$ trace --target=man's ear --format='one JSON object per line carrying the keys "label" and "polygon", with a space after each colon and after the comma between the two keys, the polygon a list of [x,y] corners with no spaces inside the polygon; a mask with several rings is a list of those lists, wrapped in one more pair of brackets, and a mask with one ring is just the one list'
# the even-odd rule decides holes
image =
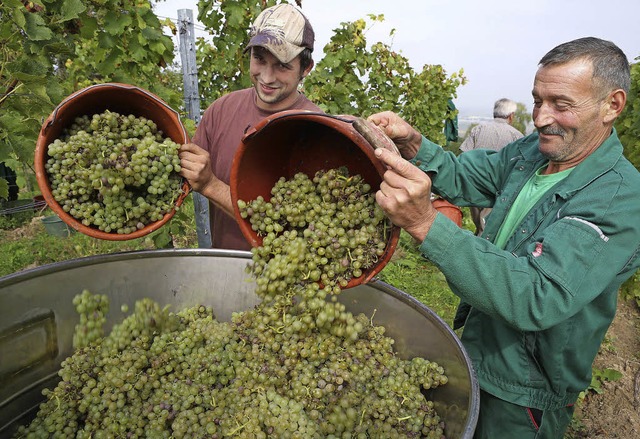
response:
{"label": "man's ear", "polygon": [[314,65],[314,61],[312,59],[310,63],[307,67],[302,73],[300,79],[301,80],[305,78],[308,75],[312,69]]}
{"label": "man's ear", "polygon": [[610,123],[614,121],[620,114],[624,108],[626,104],[626,95],[625,91],[621,89],[617,89],[609,94],[604,103],[604,111],[603,122]]}

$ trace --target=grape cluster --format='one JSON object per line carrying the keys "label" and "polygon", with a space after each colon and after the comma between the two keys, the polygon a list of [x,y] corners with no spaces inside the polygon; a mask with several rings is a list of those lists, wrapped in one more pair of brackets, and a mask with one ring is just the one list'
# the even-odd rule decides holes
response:
{"label": "grape cluster", "polygon": [[423,358],[401,359],[393,350],[394,340],[385,334],[385,327],[374,324],[374,316],[354,315],[335,296],[348,280],[376,261],[382,253],[389,223],[370,195],[371,188],[358,175],[350,176],[345,168],[318,172],[312,180],[300,173],[289,181],[282,179],[274,186],[272,201],[238,202],[242,211],[264,238],[263,246],[255,249],[249,269],[256,282],[256,292],[264,299],[251,310],[234,313],[229,323],[216,320],[212,309],[202,305],[173,312],[146,298],[136,302],[134,312],[114,327],[107,337],[96,339],[104,322],[105,298],[84,291],[73,300],[81,315],[79,349],[62,364],[58,387],[44,392],[46,399],[32,423],[19,429],[15,438],[230,438],[443,438],[444,425],[424,391],[448,383],[442,366]]}
{"label": "grape cluster", "polygon": [[108,110],[90,117],[86,115],[77,118],[60,138],[48,145],[48,159],[45,165],[53,197],[67,213],[86,226],[93,227],[107,233],[129,234],[161,219],[175,207],[175,202],[181,193],[180,160],[178,156],[179,144],[164,136],[152,120],[132,115],[123,115]]}
{"label": "grape cluster", "polygon": [[82,293],[74,297],[73,304],[79,316],[79,322],[75,327],[72,344],[75,349],[83,348],[105,336],[103,327],[106,321],[106,317],[109,307],[108,297],[105,295],[92,294],[89,290],[84,289]]}
{"label": "grape cluster", "polygon": [[298,283],[320,282],[328,293],[338,294],[352,278],[357,278],[363,275],[364,270],[371,268],[385,252],[391,224],[376,202],[370,186],[360,175],[350,176],[346,167],[318,171],[312,179],[303,173],[298,173],[289,180],[282,177],[271,190],[272,197],[268,202],[261,196],[251,201],[238,200],[238,206],[242,218],[248,218],[253,228],[263,239],[262,245],[253,249],[253,263],[251,270],[257,279],[257,295],[271,299],[273,294]]}
{"label": "grape cluster", "polygon": [[[134,312],[115,325],[108,335],[79,349],[62,363],[59,384],[53,389],[44,391],[45,398],[34,421],[16,431],[15,438],[207,438],[211,439],[238,438],[442,438],[444,426],[423,391],[447,383],[442,367],[423,358],[401,359],[393,352],[393,340],[385,334],[385,328],[372,323],[374,316],[350,315],[340,303],[330,301],[318,308],[288,295],[280,295],[270,304],[262,302],[251,310],[234,314],[230,323],[216,320],[212,309],[203,305],[186,308],[174,313],[147,298],[136,301]],[[95,302],[91,295],[84,293],[76,299],[76,306]]]}

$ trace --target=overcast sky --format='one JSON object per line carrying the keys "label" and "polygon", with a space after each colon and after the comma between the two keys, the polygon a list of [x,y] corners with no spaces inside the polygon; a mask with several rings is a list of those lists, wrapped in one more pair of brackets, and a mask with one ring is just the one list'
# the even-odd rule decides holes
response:
{"label": "overcast sky", "polygon": [[[539,59],[556,45],[580,37],[593,36],[613,41],[625,52],[631,62],[640,55],[640,32],[637,27],[640,16],[640,0],[374,0],[302,0],[302,10],[313,25],[316,35],[314,58],[317,63],[322,57],[322,49],[341,22],[353,21],[371,14],[384,14],[385,22],[374,24],[367,34],[368,43],[384,42],[407,58],[415,70],[421,70],[424,64],[441,64],[449,74],[462,69],[469,83],[458,88],[458,96],[455,102],[462,117],[475,116],[491,116],[494,100],[505,97],[524,103],[531,110],[531,88]],[[177,19],[177,9],[191,9],[197,17],[197,0],[168,0],[156,6],[156,14]],[[388,37],[391,29],[396,29],[394,37]]]}

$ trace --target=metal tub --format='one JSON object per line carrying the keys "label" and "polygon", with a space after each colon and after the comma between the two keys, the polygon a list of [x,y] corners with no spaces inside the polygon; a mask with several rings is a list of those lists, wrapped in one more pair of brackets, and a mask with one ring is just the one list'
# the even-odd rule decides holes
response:
{"label": "metal tub", "polygon": [[[219,321],[229,321],[232,312],[246,310],[258,302],[253,283],[245,272],[245,267],[251,260],[250,252],[222,250],[183,249],[130,252],[95,256],[51,264],[0,278],[0,437],[9,437],[19,425],[26,423],[35,416],[43,388],[55,386],[58,380],[57,374],[61,361],[72,354],[72,336],[78,317],[72,304],[73,296],[88,288],[92,293],[107,294],[110,300],[107,329],[124,317],[120,306],[127,303],[131,308],[137,299],[148,297],[162,304],[170,304],[175,310],[199,304],[212,305]],[[472,438],[479,410],[479,388],[469,359],[458,338],[445,322],[431,310],[407,294],[379,280],[345,290],[337,297],[353,313],[375,314],[374,322],[387,327],[387,334],[395,339],[395,348],[402,358],[422,356],[443,366],[449,378],[448,384],[430,391],[429,395],[446,424],[445,434],[450,438]]]}

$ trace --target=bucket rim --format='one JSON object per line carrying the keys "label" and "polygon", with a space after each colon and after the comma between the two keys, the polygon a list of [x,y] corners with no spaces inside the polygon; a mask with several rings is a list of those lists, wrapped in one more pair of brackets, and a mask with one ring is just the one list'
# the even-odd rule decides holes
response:
{"label": "bucket rim", "polygon": [[142,97],[146,101],[158,106],[166,113],[168,122],[177,129],[178,134],[171,140],[181,144],[188,143],[190,140],[185,128],[180,119],[180,114],[158,96],[148,90],[134,85],[116,82],[106,82],[87,86],[71,94],[61,101],[42,124],[36,144],[34,160],[34,165],[36,172],[36,180],[46,204],[53,211],[68,225],[74,230],[91,237],[104,240],[119,241],[131,240],[145,236],[157,230],[166,224],[176,214],[176,209],[180,207],[191,190],[191,186],[186,179],[182,178],[181,193],[175,201],[172,209],[163,216],[160,220],[146,224],[143,228],[128,234],[119,234],[115,232],[104,232],[95,227],[87,226],[66,212],[53,196],[45,166],[48,155],[48,146],[50,142],[47,133],[61,117],[63,112],[72,106],[79,99],[83,99],[93,91],[99,90],[103,92],[114,91],[123,91],[134,96]]}

